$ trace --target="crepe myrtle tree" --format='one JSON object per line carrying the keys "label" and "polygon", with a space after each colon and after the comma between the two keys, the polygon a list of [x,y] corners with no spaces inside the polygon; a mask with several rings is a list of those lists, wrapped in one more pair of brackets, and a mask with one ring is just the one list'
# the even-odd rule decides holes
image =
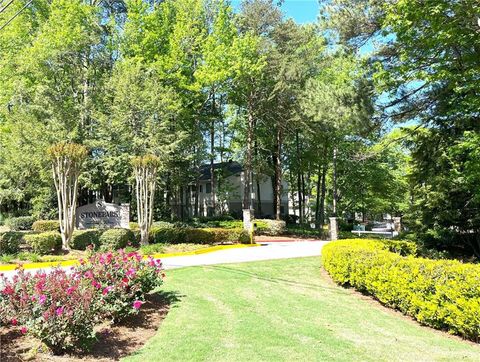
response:
{"label": "crepe myrtle tree", "polygon": [[87,148],[79,144],[64,142],[60,142],[49,147],[47,152],[52,164],[53,177],[57,193],[58,205],[58,214],[63,248],[67,249],[74,230],[75,217],[78,189],[78,181],[81,171],[83,163],[88,154]]}
{"label": "crepe myrtle tree", "polygon": [[160,166],[160,159],[154,155],[146,155],[135,157],[132,162],[136,183],[136,192],[137,206],[138,222],[141,235],[141,244],[145,245],[148,244],[148,238],[150,229],[153,222],[153,215],[154,197],[158,170]]}

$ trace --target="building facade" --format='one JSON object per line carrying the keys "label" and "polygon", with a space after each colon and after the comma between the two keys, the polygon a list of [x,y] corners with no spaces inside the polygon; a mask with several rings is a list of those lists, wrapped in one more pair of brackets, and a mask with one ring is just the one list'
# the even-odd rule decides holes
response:
{"label": "building facade", "polygon": [[[215,214],[229,214],[240,219],[242,214],[245,178],[245,174],[242,166],[238,162],[229,161],[231,162],[217,163],[214,164],[215,183],[215,209],[211,177],[211,170],[210,165],[203,165],[200,169],[200,175],[197,182],[188,186],[183,192],[182,200],[176,200],[172,201],[172,206],[179,217],[183,216],[192,217],[196,216],[205,217],[212,216]],[[273,185],[271,177],[264,175],[258,175],[254,174],[252,188],[252,206],[255,212],[256,218],[274,218]],[[280,206],[282,216],[288,216],[288,183],[282,182],[281,208]]]}

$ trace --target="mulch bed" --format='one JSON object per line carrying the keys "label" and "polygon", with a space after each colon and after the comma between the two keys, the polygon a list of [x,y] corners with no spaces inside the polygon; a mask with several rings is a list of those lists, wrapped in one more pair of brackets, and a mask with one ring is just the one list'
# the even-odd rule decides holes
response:
{"label": "mulch bed", "polygon": [[139,314],[128,318],[116,325],[110,325],[106,324],[99,327],[97,331],[98,340],[89,354],[76,353],[59,356],[54,356],[47,351],[43,351],[39,342],[31,337],[23,336],[18,329],[13,327],[0,327],[0,361],[5,362],[16,361],[52,361],[56,362],[77,361],[89,362],[94,361],[117,361],[121,358],[127,356],[142,347],[156,332],[169,310],[171,303],[177,300],[175,296],[162,294],[153,294],[148,297]]}

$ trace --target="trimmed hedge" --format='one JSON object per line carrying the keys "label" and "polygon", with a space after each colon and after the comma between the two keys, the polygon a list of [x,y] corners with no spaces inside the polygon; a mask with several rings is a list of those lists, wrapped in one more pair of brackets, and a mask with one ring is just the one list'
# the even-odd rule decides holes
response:
{"label": "trimmed hedge", "polygon": [[256,226],[256,234],[261,235],[276,236],[284,234],[286,230],[286,222],[282,220],[260,219],[256,219],[254,222]]}
{"label": "trimmed hedge", "polygon": [[18,231],[23,230],[21,231],[31,230],[33,224],[35,220],[35,218],[31,216],[20,216],[22,217],[17,217],[11,218],[6,220],[5,225],[11,229],[13,231]]}
{"label": "trimmed hedge", "polygon": [[20,249],[19,247],[23,237],[23,233],[19,232],[12,231],[8,231],[0,234],[0,255],[9,254],[14,254],[18,253]]}
{"label": "trimmed hedge", "polygon": [[60,224],[58,220],[38,220],[33,223],[32,228],[34,232],[40,232],[55,231],[59,232],[60,230]]}
{"label": "trimmed hedge", "polygon": [[247,232],[242,229],[203,228],[166,228],[152,227],[150,234],[150,242],[154,244],[159,243],[179,244],[184,243],[208,244],[213,243],[249,243],[249,236]]}
{"label": "trimmed hedge", "polygon": [[159,243],[180,244],[186,242],[186,229],[182,228],[163,228],[154,226],[150,229],[149,238],[150,243],[155,244]]}
{"label": "trimmed hedge", "polygon": [[127,229],[115,228],[117,229],[108,229],[104,231],[101,235],[99,239],[100,245],[100,249],[105,250],[116,250],[124,248],[130,245],[136,244],[136,242],[134,234],[131,230]]}
{"label": "trimmed hedge", "polygon": [[352,286],[361,291],[372,295],[385,305],[395,308],[412,317],[423,324],[471,339],[478,341],[480,337],[480,265],[463,263],[453,260],[433,260],[409,256],[405,257],[388,250],[391,246],[379,241],[354,239],[334,242],[327,244],[322,251],[322,260],[323,266],[337,283]]}
{"label": "trimmed hedge", "polygon": [[48,232],[33,234],[25,234],[23,238],[27,244],[31,247],[34,252],[43,255],[60,250],[62,247],[62,239],[60,233],[53,231]]}
{"label": "trimmed hedge", "polygon": [[98,249],[100,245],[100,237],[102,234],[102,230],[96,229],[89,229],[87,230],[75,230],[69,245],[70,248],[76,250],[85,250],[89,245],[93,245],[95,249]]}

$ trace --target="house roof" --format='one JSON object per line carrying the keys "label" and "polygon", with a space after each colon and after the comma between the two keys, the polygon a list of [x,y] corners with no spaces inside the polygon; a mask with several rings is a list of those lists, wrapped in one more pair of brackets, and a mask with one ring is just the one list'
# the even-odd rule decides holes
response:
{"label": "house roof", "polygon": [[[233,161],[217,163],[213,165],[215,173],[217,174],[221,171],[225,177],[231,176],[232,175],[237,174],[243,171],[243,167],[240,163]],[[199,180],[206,181],[211,179],[211,170],[210,172],[211,164],[205,164],[200,167],[200,176]]]}

